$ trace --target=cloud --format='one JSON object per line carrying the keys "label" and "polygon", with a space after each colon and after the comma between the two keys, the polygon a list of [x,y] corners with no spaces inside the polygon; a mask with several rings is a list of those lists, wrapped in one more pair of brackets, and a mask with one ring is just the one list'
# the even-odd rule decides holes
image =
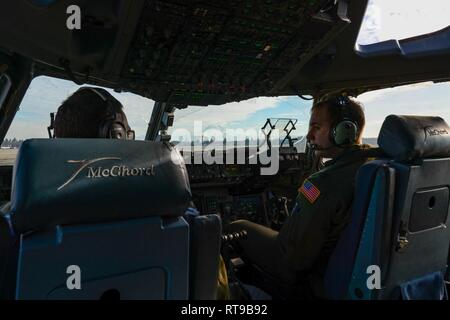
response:
{"label": "cloud", "polygon": [[[62,102],[80,87],[72,82],[48,77],[37,77],[31,84],[10,129],[7,134],[8,138],[17,137],[15,138],[47,137],[47,127],[49,123],[49,112],[55,112]],[[252,115],[259,111],[275,108],[283,101],[287,101],[288,97],[262,97],[239,102],[234,102],[219,106],[197,107],[193,106],[175,112],[175,128],[192,128],[194,120],[202,120],[205,127],[228,127],[241,121],[249,119]],[[153,100],[130,93],[117,93],[110,89],[106,89],[121,102],[131,126],[136,132],[137,137],[142,139],[145,135],[152,112],[154,104]]]}
{"label": "cloud", "polygon": [[450,82],[440,83],[425,82],[417,84],[374,91],[362,95],[357,99],[363,103],[366,117],[366,126],[363,137],[377,137],[382,124],[386,116],[392,114],[438,116],[443,117],[446,121],[450,123],[450,94]]}
{"label": "cloud", "polygon": [[124,107],[124,111],[127,116],[128,121],[130,125],[136,133],[138,137],[144,137],[147,130],[148,126],[155,102],[152,100],[135,94],[129,93],[117,93],[112,90],[108,90],[113,96],[121,102]]}
{"label": "cloud", "polygon": [[249,118],[253,114],[259,111],[267,109],[276,108],[278,104],[288,98],[272,97],[261,97],[239,102],[228,103],[220,106],[196,107],[192,107],[182,110],[178,110],[175,114],[175,128],[191,128],[194,120],[202,120],[204,127],[211,126],[220,126],[225,127],[234,122],[241,121]]}
{"label": "cloud", "polygon": [[48,138],[47,126],[48,124],[44,125],[39,122],[39,123],[27,121],[15,121],[8,131],[6,138],[11,139],[15,137],[17,139],[41,138]]}
{"label": "cloud", "polygon": [[450,24],[450,2],[447,0],[429,0],[425,1],[421,0],[370,0],[366,12],[357,41],[358,44],[369,44],[392,39],[398,40],[436,31],[446,27]]}
{"label": "cloud", "polygon": [[[70,81],[43,76],[39,76],[33,80],[20,106],[20,108],[7,134],[7,138],[11,138],[15,137],[21,139],[35,137],[48,137],[47,128],[50,119],[49,112],[56,112],[58,108],[64,100],[81,87]],[[130,93],[117,93],[110,89],[106,89],[123,104],[125,112],[131,126],[135,129],[138,136],[143,137],[146,131],[153,107],[155,101]]]}
{"label": "cloud", "polygon": [[379,31],[381,27],[381,9],[374,1],[370,0],[368,4],[364,18],[361,27],[360,32],[358,36],[357,43],[362,45],[367,44],[375,43],[380,41],[379,38]]}
{"label": "cloud", "polygon": [[434,85],[433,82],[422,82],[422,83],[400,86],[371,91],[358,96],[358,100],[364,104],[372,102],[391,94],[412,91],[430,87]]}

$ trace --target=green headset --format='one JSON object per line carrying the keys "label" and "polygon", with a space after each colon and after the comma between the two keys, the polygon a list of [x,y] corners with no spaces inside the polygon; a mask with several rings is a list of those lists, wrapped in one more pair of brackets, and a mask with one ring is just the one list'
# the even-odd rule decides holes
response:
{"label": "green headset", "polygon": [[340,109],[340,115],[339,120],[334,123],[331,128],[330,133],[330,141],[335,145],[339,147],[348,147],[356,144],[358,139],[359,129],[358,125],[355,120],[352,119],[350,111],[350,99],[346,96],[341,95],[327,100],[326,102],[331,104],[333,108],[334,107]]}

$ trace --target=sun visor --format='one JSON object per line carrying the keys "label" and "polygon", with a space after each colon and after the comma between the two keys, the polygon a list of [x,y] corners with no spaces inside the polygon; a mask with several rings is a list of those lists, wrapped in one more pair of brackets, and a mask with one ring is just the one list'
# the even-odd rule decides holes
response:
{"label": "sun visor", "polygon": [[18,153],[14,170],[11,203],[10,217],[14,230],[21,232],[57,225],[103,222],[151,216],[162,216],[167,217],[183,215],[190,202],[191,194],[186,170],[183,159],[177,150],[168,144],[146,141],[133,141],[98,139],[34,139],[23,142]]}
{"label": "sun visor", "polygon": [[389,115],[385,120],[380,130],[378,140],[378,144],[384,153],[398,161],[409,161],[419,158],[425,158],[446,157],[450,156],[450,129],[445,120],[439,117],[423,116]]}

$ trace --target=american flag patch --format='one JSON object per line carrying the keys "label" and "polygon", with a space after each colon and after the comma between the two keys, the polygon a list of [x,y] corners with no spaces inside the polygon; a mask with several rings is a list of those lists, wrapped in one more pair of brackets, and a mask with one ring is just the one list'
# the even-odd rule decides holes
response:
{"label": "american flag patch", "polygon": [[312,183],[307,180],[305,180],[303,184],[299,190],[306,198],[311,204],[315,202],[319,196],[321,194],[320,193],[319,189],[315,187]]}

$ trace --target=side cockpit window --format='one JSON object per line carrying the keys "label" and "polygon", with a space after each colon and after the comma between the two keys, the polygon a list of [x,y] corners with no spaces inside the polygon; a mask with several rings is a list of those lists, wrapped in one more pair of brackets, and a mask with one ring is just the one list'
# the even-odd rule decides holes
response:
{"label": "side cockpit window", "polygon": [[392,114],[401,115],[409,115],[436,116],[441,117],[448,123],[450,123],[450,82],[435,83],[431,82],[424,82],[415,84],[376,90],[359,95],[357,99],[363,103],[366,117],[366,124],[363,136],[364,142],[373,145],[377,145],[377,139],[382,124],[387,116]]}
{"label": "side cockpit window", "polygon": [[450,2],[446,0],[431,0],[427,1],[413,0],[400,0],[396,1],[386,0],[370,0],[365,13],[357,40],[355,44],[355,50],[359,56],[368,58],[377,56],[392,55],[400,55],[406,57],[429,56],[440,54],[449,50],[450,46],[447,39],[450,33]]}
{"label": "side cockpit window", "polygon": [[426,1],[418,0],[369,0],[356,43],[359,45],[368,45],[377,43],[388,40],[401,40],[426,34],[438,31],[450,26],[450,2],[447,0],[430,0]]}

